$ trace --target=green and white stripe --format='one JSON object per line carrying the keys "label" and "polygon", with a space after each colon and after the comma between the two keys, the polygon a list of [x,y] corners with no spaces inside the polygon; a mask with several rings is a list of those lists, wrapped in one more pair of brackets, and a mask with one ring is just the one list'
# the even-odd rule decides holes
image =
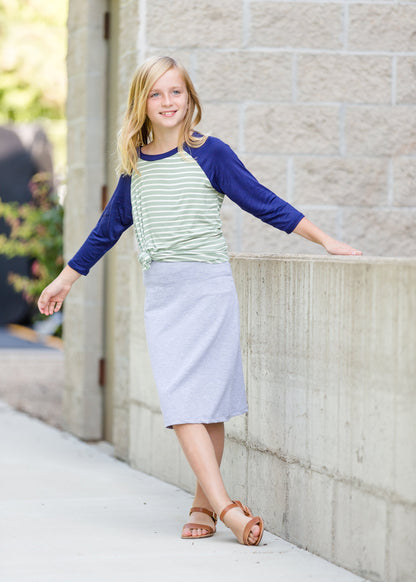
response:
{"label": "green and white stripe", "polygon": [[181,152],[166,158],[150,161],[139,159],[137,167],[141,175],[133,174],[131,184],[131,197],[134,226],[138,243],[141,250],[138,258],[145,270],[150,266],[151,261],[164,261],[168,262],[189,261],[220,263],[228,261],[228,251],[222,232],[220,212],[224,196],[215,190],[207,177],[196,161],[187,153]]}

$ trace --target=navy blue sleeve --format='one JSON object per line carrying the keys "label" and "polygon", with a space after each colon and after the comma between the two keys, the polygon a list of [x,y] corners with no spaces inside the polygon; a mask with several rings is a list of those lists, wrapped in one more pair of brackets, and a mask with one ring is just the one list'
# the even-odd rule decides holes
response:
{"label": "navy blue sleeve", "polygon": [[125,230],[133,224],[130,192],[131,180],[131,176],[122,175],[119,180],[115,190],[112,196],[95,227],[91,232],[85,242],[69,262],[68,265],[82,275],[87,275],[92,266],[117,242]]}
{"label": "navy blue sleeve", "polygon": [[293,231],[304,215],[270,190],[263,186],[247,169],[230,147],[219,139],[210,136],[201,148],[185,148],[198,163],[216,190],[226,195],[243,209],[265,222],[288,233]]}

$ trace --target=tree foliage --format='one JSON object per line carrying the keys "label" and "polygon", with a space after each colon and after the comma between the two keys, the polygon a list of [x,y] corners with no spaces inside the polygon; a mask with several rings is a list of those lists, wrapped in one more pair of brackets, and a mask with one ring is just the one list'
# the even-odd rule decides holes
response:
{"label": "tree foliage", "polygon": [[10,235],[0,234],[0,254],[9,258],[19,256],[23,256],[32,258],[32,277],[25,277],[15,273],[9,273],[8,279],[16,291],[21,292],[29,303],[35,303],[44,287],[50,283],[59,273],[63,264],[63,208],[51,194],[51,176],[46,173],[38,173],[32,179],[30,183],[32,194],[31,202],[21,205],[13,202],[5,203],[0,200],[0,216],[8,225],[10,229]]}
{"label": "tree foliage", "polygon": [[61,119],[65,116],[64,108],[66,93],[66,80],[65,61],[67,34],[66,25],[68,0],[55,0],[49,3],[42,0],[0,0],[0,123],[11,122],[30,122],[40,118]]}

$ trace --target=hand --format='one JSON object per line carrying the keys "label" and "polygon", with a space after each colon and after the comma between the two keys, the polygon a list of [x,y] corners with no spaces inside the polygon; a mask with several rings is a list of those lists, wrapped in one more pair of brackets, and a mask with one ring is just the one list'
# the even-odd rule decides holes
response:
{"label": "hand", "polygon": [[304,217],[297,225],[293,232],[311,241],[323,246],[329,254],[338,255],[356,255],[354,256],[362,255],[362,252],[354,248],[347,244],[338,241],[328,235]]}
{"label": "hand", "polygon": [[61,309],[63,301],[69,292],[73,284],[81,275],[67,265],[58,277],[44,289],[38,301],[38,306],[40,313],[47,315],[51,315],[55,312],[57,312]]}
{"label": "hand", "polygon": [[38,301],[39,312],[45,315],[49,315],[59,311],[65,298],[71,289],[71,285],[62,283],[57,278],[53,282],[44,289]]}
{"label": "hand", "polygon": [[322,243],[324,247],[329,254],[336,255],[352,255],[357,256],[362,255],[362,252],[356,249],[345,243],[343,243],[331,238],[329,238]]}

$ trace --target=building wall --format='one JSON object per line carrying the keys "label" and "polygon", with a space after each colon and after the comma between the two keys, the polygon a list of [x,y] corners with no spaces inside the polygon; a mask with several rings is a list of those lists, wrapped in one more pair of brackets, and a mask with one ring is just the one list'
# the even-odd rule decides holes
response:
{"label": "building wall", "polygon": [[[227,141],[261,181],[298,207],[329,233],[360,248],[368,255],[413,257],[416,241],[412,228],[416,214],[413,163],[416,149],[415,90],[414,2],[380,1],[317,1],[203,0],[192,3],[181,0],[70,0],[68,70],[69,172],[66,211],[66,256],[70,259],[101,213],[101,186],[113,182],[115,127],[120,123],[131,75],[138,64],[152,54],[173,54],[188,66],[204,104],[203,129]],[[264,225],[227,202],[223,211],[226,238],[233,253],[277,253],[281,258],[233,259],[242,312],[242,342],[251,415],[229,422],[224,472],[231,495],[245,499],[265,515],[268,529],[373,580],[410,581],[414,569],[415,457],[408,443],[414,441],[415,388],[414,383],[414,261],[407,259],[336,259],[312,256],[323,251],[312,244]],[[118,455],[139,468],[190,490],[195,482],[171,432],[163,428],[147,354],[142,322],[143,288],[132,234],[129,230],[106,259],[76,285],[67,301],[65,330],[67,378],[65,413],[67,429],[84,438],[103,438],[103,403],[111,402],[111,437]],[[101,37],[105,10],[117,17],[118,27],[108,42]],[[105,391],[98,384],[98,362],[104,354],[108,363]],[[310,254],[284,258],[285,252]]]}
{"label": "building wall", "polygon": [[[414,2],[329,0],[323,1],[208,0],[192,3],[181,0],[144,2],[146,18],[142,41],[146,54],[175,54],[189,67],[205,107],[205,116],[201,127],[230,143],[257,177],[277,193],[291,202],[331,234],[360,248],[368,255],[397,256],[415,256],[416,238],[413,231],[416,215],[415,163],[416,145],[416,45],[415,34],[416,6]],[[293,240],[263,225],[248,215],[243,215],[230,204],[226,210],[227,234],[232,250],[240,252],[321,252],[300,240]]]}
{"label": "building wall", "polygon": [[[416,440],[416,361],[415,357],[416,327],[416,259],[342,258],[293,256],[257,257],[234,257],[232,267],[240,302],[242,353],[250,413],[228,422],[223,474],[232,498],[240,498],[265,518],[267,529],[370,580],[389,582],[412,582],[416,568],[416,457],[414,444]],[[174,435],[163,426],[145,344],[143,326],[137,319],[131,348],[132,372],[136,380],[130,403],[130,443],[128,459],[133,466],[188,490],[193,491],[194,480]]]}

